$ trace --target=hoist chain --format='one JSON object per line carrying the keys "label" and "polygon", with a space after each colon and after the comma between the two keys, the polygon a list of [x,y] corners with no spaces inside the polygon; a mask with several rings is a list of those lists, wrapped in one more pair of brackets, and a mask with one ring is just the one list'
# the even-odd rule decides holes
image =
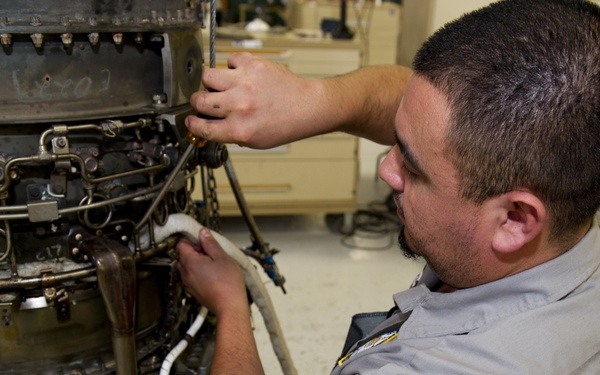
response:
{"label": "hoist chain", "polygon": [[207,206],[208,214],[208,219],[210,228],[218,232],[221,232],[221,221],[219,211],[219,203],[217,193],[217,185],[216,180],[214,174],[214,170],[211,168],[206,168],[207,181],[208,195],[209,206]]}

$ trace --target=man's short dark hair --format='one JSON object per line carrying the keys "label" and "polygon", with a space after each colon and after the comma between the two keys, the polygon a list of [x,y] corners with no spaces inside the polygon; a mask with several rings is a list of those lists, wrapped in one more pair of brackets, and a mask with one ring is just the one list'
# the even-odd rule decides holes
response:
{"label": "man's short dark hair", "polygon": [[594,215],[600,206],[600,9],[592,3],[575,0],[509,0],[498,2],[462,17],[439,30],[423,45],[414,60],[414,72],[429,81],[449,99],[451,118],[446,137],[446,155],[451,158],[458,171],[464,198],[480,203],[491,197],[513,190],[526,189],[535,193],[547,206],[553,218],[553,239],[560,239],[579,228]]}

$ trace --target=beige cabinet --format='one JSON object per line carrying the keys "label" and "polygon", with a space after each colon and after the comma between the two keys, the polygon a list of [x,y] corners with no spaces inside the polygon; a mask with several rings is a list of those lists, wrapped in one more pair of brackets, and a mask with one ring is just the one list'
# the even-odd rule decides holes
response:
{"label": "beige cabinet", "polygon": [[[257,215],[278,214],[325,213],[343,213],[356,211],[357,151],[357,139],[341,134],[332,134],[297,142],[267,151],[259,151],[230,146],[229,149],[237,177],[251,212]],[[222,215],[234,215],[239,213],[235,199],[223,169],[218,169],[215,174],[217,182],[217,189]]]}
{"label": "beige cabinet", "polygon": [[[353,213],[357,208],[358,154],[358,138],[336,133],[300,141],[268,150],[254,150],[233,145],[227,146],[240,185],[252,214],[265,215],[315,213]],[[225,67],[227,56],[235,51],[248,51],[288,66],[295,73],[305,77],[320,78],[346,73],[360,67],[360,45],[351,41],[311,40],[302,40],[291,34],[274,36],[258,35],[251,39],[221,39],[216,42],[216,67]],[[220,212],[224,216],[239,215],[239,209],[224,169],[220,168],[215,171]],[[200,190],[196,189],[197,199],[201,199]],[[198,179],[196,186],[201,186]]]}

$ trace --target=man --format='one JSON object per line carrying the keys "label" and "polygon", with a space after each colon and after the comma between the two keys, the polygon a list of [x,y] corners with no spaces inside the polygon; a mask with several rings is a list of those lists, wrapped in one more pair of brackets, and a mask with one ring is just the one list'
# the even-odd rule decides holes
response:
{"label": "man", "polygon": [[[395,145],[380,167],[380,176],[394,189],[398,215],[406,226],[398,238],[405,254],[423,256],[428,265],[415,287],[394,296],[397,307],[384,322],[344,352],[332,374],[600,374],[600,229],[594,217],[600,202],[600,10],[590,3],[574,0],[504,0],[472,13],[444,27],[424,44],[414,60],[414,73],[405,86],[408,71],[395,67],[370,68],[330,80],[314,81],[297,78],[284,69],[245,54],[231,57],[229,71],[208,70],[204,83],[219,93],[197,93],[192,102],[199,111],[223,120],[188,119],[189,130],[210,139],[263,148],[330,131],[341,130]],[[262,373],[249,324],[247,301],[239,272],[206,232],[201,234],[202,256],[186,243],[179,245],[182,275],[187,289],[219,318],[214,373]]]}

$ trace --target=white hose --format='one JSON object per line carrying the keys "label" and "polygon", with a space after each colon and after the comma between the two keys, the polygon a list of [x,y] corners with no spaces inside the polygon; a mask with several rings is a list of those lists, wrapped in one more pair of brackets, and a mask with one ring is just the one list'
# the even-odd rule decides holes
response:
{"label": "white hose", "polygon": [[[270,337],[274,352],[278,359],[281,367],[285,375],[296,375],[297,372],[295,368],[273,305],[268,292],[261,279],[255,267],[247,256],[234,244],[229,240],[220,234],[213,231],[212,234],[223,249],[239,264],[243,271],[246,285],[253,300],[262,315],[265,325]],[[197,244],[199,233],[203,226],[190,216],[183,214],[171,214],[169,218],[164,226],[154,226],[154,239],[158,242],[176,233],[180,233],[184,235],[193,242]],[[141,247],[144,248],[149,245],[149,239],[147,234],[141,236],[140,243]]]}
{"label": "white hose", "polygon": [[[160,371],[159,375],[169,375],[172,366],[175,361],[187,347],[190,342],[186,339],[182,339],[168,354],[163,361]],[[197,333],[200,329],[204,322],[207,315],[208,311],[204,306],[202,306],[198,315],[186,333],[186,336],[193,338]]]}

